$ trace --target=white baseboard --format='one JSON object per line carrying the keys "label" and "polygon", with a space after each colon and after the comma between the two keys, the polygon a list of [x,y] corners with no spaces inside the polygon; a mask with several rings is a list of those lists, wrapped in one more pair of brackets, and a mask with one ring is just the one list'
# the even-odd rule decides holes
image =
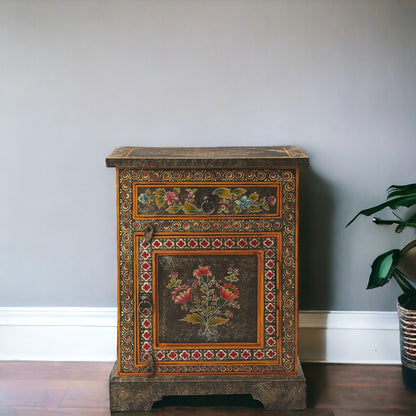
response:
{"label": "white baseboard", "polygon": [[[29,308],[0,308],[0,360],[80,361],[116,361],[117,318],[115,308]],[[369,363],[396,364],[400,363],[398,320],[396,312],[371,312],[301,311],[299,315],[299,355],[303,362],[352,363]]]}
{"label": "white baseboard", "polygon": [[347,311],[343,312],[333,311],[326,312],[306,311],[301,311],[299,315],[299,355],[303,362],[351,363],[362,364],[400,364],[399,326],[397,312],[363,312]]}
{"label": "white baseboard", "polygon": [[52,361],[115,361],[116,357],[117,321],[115,308],[0,308],[0,360],[29,360]]}

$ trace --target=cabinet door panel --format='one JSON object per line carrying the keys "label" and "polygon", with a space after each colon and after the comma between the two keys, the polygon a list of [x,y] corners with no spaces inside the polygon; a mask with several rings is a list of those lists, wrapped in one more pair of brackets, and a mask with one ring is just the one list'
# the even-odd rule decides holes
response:
{"label": "cabinet door panel", "polygon": [[[148,243],[144,241],[142,232],[135,235],[136,267],[135,284],[137,288],[136,365],[145,369],[150,358],[154,361],[157,373],[181,373],[194,371],[202,366],[205,373],[228,371],[239,373],[252,372],[282,371],[280,321],[282,294],[280,280],[281,248],[282,242],[281,233],[244,234],[240,233],[214,234],[182,234],[168,235],[158,234]],[[142,299],[151,299],[153,312],[151,318],[147,312],[141,313],[139,305]]]}

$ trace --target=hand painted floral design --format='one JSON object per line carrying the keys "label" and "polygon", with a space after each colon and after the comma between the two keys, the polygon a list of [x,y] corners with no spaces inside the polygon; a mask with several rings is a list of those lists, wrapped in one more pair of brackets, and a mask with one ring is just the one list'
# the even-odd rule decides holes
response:
{"label": "hand painted floral design", "polygon": [[237,298],[238,298],[239,293],[238,288],[233,285],[229,284],[224,284],[224,286],[220,287],[220,296],[227,301],[231,301],[236,299]]}
{"label": "hand painted floral design", "polygon": [[231,283],[226,283],[216,279],[213,275],[209,266],[200,266],[193,271],[194,280],[190,286],[184,285],[176,272],[172,271],[170,275],[170,280],[166,287],[172,290],[172,299],[175,304],[180,304],[182,310],[187,312],[186,316],[180,320],[185,322],[202,326],[198,333],[202,337],[208,341],[215,341],[218,336],[218,332],[214,327],[225,324],[234,316],[231,309],[241,309],[238,302],[239,290],[233,283],[238,282],[239,270],[232,267],[228,268],[227,274],[223,279]]}
{"label": "hand painted floral design", "polygon": [[176,193],[174,192],[169,191],[164,194],[163,199],[168,205],[171,205],[179,201],[179,199]]}
{"label": "hand painted floral design", "polygon": [[172,298],[174,301],[174,303],[185,304],[190,301],[192,293],[192,289],[185,285],[184,286],[180,286],[176,288],[175,289],[172,293],[173,297]]}
{"label": "hand painted floral design", "polygon": [[247,196],[247,190],[243,188],[228,188],[222,187],[214,190],[213,194],[220,197],[218,213],[228,213],[232,212],[237,214],[242,212],[257,213],[263,211],[269,211],[271,206],[275,205],[277,201],[276,197],[272,196],[260,198],[257,192],[253,192]]}
{"label": "hand painted floral design", "polygon": [[[231,213],[235,214],[246,213],[257,213],[263,211],[269,211],[272,206],[276,205],[277,199],[274,195],[259,197],[258,193],[254,192],[247,194],[247,189],[238,187],[234,188],[221,187],[213,190],[211,194],[220,198],[212,201],[216,208],[212,213],[221,214],[226,214]],[[147,189],[138,195],[138,202],[142,204],[150,204],[155,203],[158,209],[166,207],[166,211],[171,214],[176,214],[182,212],[186,214],[207,214],[207,211],[202,209],[201,197],[197,199],[197,193],[198,189],[174,187],[171,191],[164,188],[158,188],[152,192],[152,189]],[[208,198],[205,194],[204,198]]]}

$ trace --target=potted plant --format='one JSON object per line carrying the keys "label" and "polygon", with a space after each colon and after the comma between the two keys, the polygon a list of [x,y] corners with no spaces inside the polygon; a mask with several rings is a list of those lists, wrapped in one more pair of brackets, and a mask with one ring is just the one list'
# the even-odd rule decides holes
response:
{"label": "potted plant", "polygon": [[[380,255],[373,261],[367,289],[382,287],[393,278],[398,284],[404,293],[398,297],[398,310],[400,326],[400,342],[403,379],[406,386],[416,390],[416,289],[412,282],[416,282],[416,239],[408,243],[404,248],[400,249],[395,248]],[[347,227],[360,215],[370,216],[386,208],[391,208],[394,219],[382,219],[374,216],[373,222],[378,225],[395,225],[395,232],[399,233],[408,227],[416,228],[416,212],[411,208],[416,208],[416,183],[401,186],[393,185],[388,188],[386,201],[373,207],[362,210],[348,223]],[[401,218],[395,211],[401,207],[405,207],[408,215],[407,219]]]}

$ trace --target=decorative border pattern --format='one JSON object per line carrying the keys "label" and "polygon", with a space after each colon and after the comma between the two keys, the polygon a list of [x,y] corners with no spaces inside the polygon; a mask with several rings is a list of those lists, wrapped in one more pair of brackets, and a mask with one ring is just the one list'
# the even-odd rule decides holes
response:
{"label": "decorative border pattern", "polygon": [[[186,240],[177,236],[174,244],[193,244],[203,250],[206,243],[213,245],[216,240],[226,248],[225,241],[232,241],[235,250],[240,240],[249,244],[262,233],[265,240],[267,235],[278,233],[282,234],[279,266],[265,270],[265,274],[273,269],[274,276],[265,290],[265,296],[269,295],[272,301],[264,304],[264,341],[266,350],[242,348],[207,348],[203,352],[204,362],[195,350],[179,349],[162,350],[160,358],[166,361],[155,366],[156,375],[171,374],[254,374],[296,373],[297,369],[296,312],[295,296],[296,274],[295,262],[296,250],[296,182],[297,168],[280,169],[168,169],[118,169],[119,225],[119,375],[148,375],[142,361],[153,347],[153,322],[149,319],[139,321],[136,302],[152,271],[144,270],[139,259],[149,248],[142,246],[143,241],[136,246],[135,241],[149,224],[147,220],[140,221],[133,218],[133,186],[137,181],[150,183],[168,181],[191,183],[203,181],[220,182],[282,182],[281,204],[282,214],[280,219],[260,218],[209,218],[196,216],[191,219],[173,218],[151,222],[156,231],[152,240],[152,250],[154,243],[169,244],[170,239],[161,236],[188,233],[197,236]],[[140,325],[139,335],[135,330],[136,325]],[[276,309],[267,314],[268,307]],[[277,320],[276,305],[280,308]],[[269,319],[274,322],[268,326]],[[276,301],[280,297],[280,306]]]}
{"label": "decorative border pattern", "polygon": [[[196,253],[204,252],[208,254],[213,251],[220,249],[226,253],[252,253],[254,248],[262,254],[263,260],[259,266],[262,270],[261,279],[258,283],[261,287],[259,296],[258,317],[258,342],[248,344],[244,343],[228,344],[213,343],[209,344],[201,344],[200,351],[204,349],[205,353],[199,352],[195,345],[181,344],[181,348],[167,349],[158,346],[154,340],[154,348],[159,350],[155,357],[160,362],[174,360],[191,361],[197,359],[201,361],[212,360],[216,357],[221,360],[271,360],[276,363],[281,349],[275,339],[280,331],[278,327],[281,299],[281,295],[276,278],[276,272],[280,262],[280,254],[281,238],[280,233],[275,235],[266,235],[255,237],[246,235],[229,237],[220,236],[216,237],[200,236],[202,237],[181,235],[174,237],[161,237],[153,239],[151,245],[141,240],[141,235],[135,236],[139,246],[138,263],[138,299],[143,294],[153,294],[154,304],[156,304],[156,298],[151,280],[153,262],[149,260],[163,250],[176,251],[180,252],[185,248]],[[157,338],[157,334],[151,334],[152,323],[147,317],[138,315],[140,355],[139,361],[142,363],[149,359],[148,351],[152,346],[147,344],[149,340]],[[213,353],[208,351],[220,349],[224,352]],[[185,352],[181,354],[182,348],[186,348],[190,353]],[[149,253],[153,252],[153,256]]]}

